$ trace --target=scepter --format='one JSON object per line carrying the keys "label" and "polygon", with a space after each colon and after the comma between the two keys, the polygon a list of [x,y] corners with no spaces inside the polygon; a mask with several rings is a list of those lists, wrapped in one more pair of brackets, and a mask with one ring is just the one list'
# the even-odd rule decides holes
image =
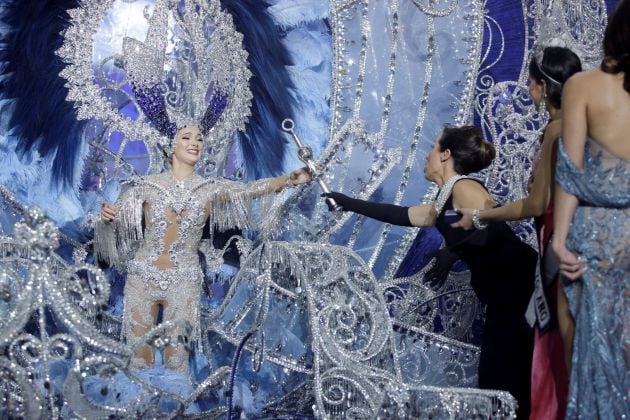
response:
{"label": "scepter", "polygon": [[[324,193],[330,193],[331,191],[321,176],[321,173],[313,160],[313,155],[311,147],[303,143],[295,131],[295,124],[293,120],[289,118],[283,120],[281,126],[284,131],[290,133],[297,146],[298,158],[304,163],[305,163],[311,172],[311,176],[315,179]],[[338,211],[342,209],[333,198],[327,197],[326,201],[330,209],[334,211]]]}

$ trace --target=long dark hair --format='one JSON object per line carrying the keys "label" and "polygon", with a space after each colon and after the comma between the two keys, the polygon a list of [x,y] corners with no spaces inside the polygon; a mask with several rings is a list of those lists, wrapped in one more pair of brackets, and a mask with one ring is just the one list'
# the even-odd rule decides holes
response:
{"label": "long dark hair", "polygon": [[542,58],[539,63],[535,53],[530,61],[529,68],[529,75],[538,83],[545,81],[547,97],[551,105],[558,109],[561,109],[561,103],[562,89],[565,82],[575,73],[582,71],[582,65],[580,59],[574,52],[567,48],[563,47],[546,47],[543,52]]}
{"label": "long dark hair", "polygon": [[624,72],[624,89],[630,93],[630,0],[622,0],[609,18],[603,41],[603,48],[605,57],[601,64],[601,70],[607,73],[614,74]]}
{"label": "long dark hair", "polygon": [[454,161],[454,170],[459,174],[466,175],[473,172],[477,172],[485,168],[490,165],[495,157],[496,152],[493,144],[485,140],[480,129],[473,126],[463,126],[459,127],[445,127],[438,142],[441,151],[449,149]]}

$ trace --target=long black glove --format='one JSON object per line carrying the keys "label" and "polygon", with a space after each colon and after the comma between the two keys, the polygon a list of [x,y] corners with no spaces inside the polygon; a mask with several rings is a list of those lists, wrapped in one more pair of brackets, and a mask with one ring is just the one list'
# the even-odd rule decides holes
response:
{"label": "long black glove", "polygon": [[426,255],[435,258],[434,265],[425,274],[426,283],[433,289],[438,289],[442,287],[446,280],[453,264],[460,258],[458,254],[447,247],[446,247]]}
{"label": "long black glove", "polygon": [[390,204],[376,203],[352,198],[340,193],[334,191],[329,193],[323,193],[322,196],[334,199],[343,211],[349,211],[369,217],[377,220],[396,225],[409,227],[413,226],[409,218],[408,211],[408,207],[394,205]]}

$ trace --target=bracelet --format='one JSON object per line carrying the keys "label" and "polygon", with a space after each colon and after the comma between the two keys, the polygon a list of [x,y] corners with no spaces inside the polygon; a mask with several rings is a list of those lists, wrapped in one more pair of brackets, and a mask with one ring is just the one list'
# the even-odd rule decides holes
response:
{"label": "bracelet", "polygon": [[487,227],[487,223],[482,223],[480,220],[480,211],[479,209],[475,209],[472,213],[472,217],[473,225],[476,229],[480,230],[485,228]]}

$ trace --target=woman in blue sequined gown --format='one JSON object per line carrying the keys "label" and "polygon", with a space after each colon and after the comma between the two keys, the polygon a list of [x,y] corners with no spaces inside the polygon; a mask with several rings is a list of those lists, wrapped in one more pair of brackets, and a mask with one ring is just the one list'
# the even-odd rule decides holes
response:
{"label": "woman in blue sequined gown", "polygon": [[601,419],[626,418],[630,415],[629,395],[630,389],[630,110],[630,0],[623,0],[609,21],[604,40],[605,57],[600,68],[572,77],[565,86],[563,97],[565,112],[563,123],[563,139],[559,146],[556,174],[556,206],[554,212],[555,235],[551,246],[558,256],[572,315],[576,323],[572,363],[567,418]]}

